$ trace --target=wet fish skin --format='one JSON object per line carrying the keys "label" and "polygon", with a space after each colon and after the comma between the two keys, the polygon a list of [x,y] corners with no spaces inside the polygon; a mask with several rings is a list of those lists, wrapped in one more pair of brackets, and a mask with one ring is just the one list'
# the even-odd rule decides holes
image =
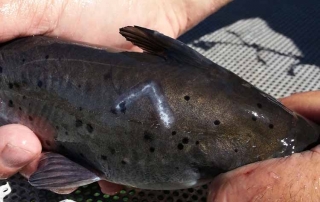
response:
{"label": "wet fish skin", "polygon": [[[18,123],[28,126],[37,134],[45,150],[61,154],[86,168],[93,168],[97,175],[112,182],[145,189],[177,189],[195,186],[210,180],[221,172],[225,172],[250,163],[275,157],[280,157],[304,150],[318,143],[319,131],[317,126],[296,113],[289,110],[276,100],[229,71],[210,61],[180,42],[153,31],[137,27],[128,27],[121,30],[121,34],[148,53],[111,52],[98,48],[41,36],[22,38],[1,45],[0,50],[0,112],[1,124]],[[36,179],[31,181],[36,187],[50,189],[67,187],[57,182],[55,187],[35,183]],[[59,166],[51,174],[35,176],[35,179],[55,177],[59,180]],[[69,172],[75,172],[72,166]],[[62,166],[64,161],[58,161]]]}

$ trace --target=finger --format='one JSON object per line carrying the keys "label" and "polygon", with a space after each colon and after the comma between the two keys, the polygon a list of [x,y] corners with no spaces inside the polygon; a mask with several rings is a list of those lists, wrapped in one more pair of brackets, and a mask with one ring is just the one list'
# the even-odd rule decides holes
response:
{"label": "finger", "polygon": [[185,32],[192,28],[200,22],[224,6],[228,3],[232,1],[233,0],[203,0],[199,1],[191,0],[185,0],[183,1],[164,1],[164,3],[174,4],[173,7],[173,11],[176,13],[180,13],[180,16],[177,16],[178,19],[177,20],[181,27],[177,36],[179,36]]}
{"label": "finger", "polygon": [[120,191],[123,187],[124,186],[116,184],[106,181],[100,181],[98,182],[102,192],[106,194],[112,195],[115,194]]}
{"label": "finger", "polygon": [[0,157],[0,178],[6,178],[18,172],[21,168],[25,166],[31,162],[39,156],[41,151],[41,144],[37,137],[31,130],[24,126],[16,124],[13,124],[0,127],[0,152],[1,150]]}
{"label": "finger", "polygon": [[32,35],[43,34],[51,31],[58,20],[59,10],[62,6],[62,1],[57,1],[27,0],[23,1],[17,0],[1,0],[0,3],[0,41],[5,41],[21,36],[27,36]]}
{"label": "finger", "polygon": [[285,98],[280,99],[282,103],[288,107],[289,108],[297,112],[314,121],[320,123],[320,91],[310,91],[312,92],[298,93]]}
{"label": "finger", "polygon": [[319,190],[320,188],[320,180],[318,174],[320,167],[320,156],[318,152],[312,151],[306,151],[306,152],[295,154],[289,157],[269,160],[248,165],[217,177],[210,186],[211,191],[210,191],[208,199],[209,202],[216,201],[223,201],[227,202],[236,201],[301,201],[301,199],[314,199],[316,202],[320,200]]}

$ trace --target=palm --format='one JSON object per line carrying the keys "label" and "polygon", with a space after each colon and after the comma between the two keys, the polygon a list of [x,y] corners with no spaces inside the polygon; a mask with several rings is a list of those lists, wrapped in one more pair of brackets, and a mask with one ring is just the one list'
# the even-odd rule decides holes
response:
{"label": "palm", "polygon": [[[217,1],[209,0],[196,2],[192,0],[174,1],[170,1],[160,0],[156,1],[142,0],[120,0],[116,1],[112,0],[81,0],[49,1],[38,0],[34,1],[14,1],[15,7],[9,8],[10,12],[0,12],[0,20],[2,27],[6,27],[6,33],[0,33],[0,41],[8,40],[15,37],[36,34],[45,34],[49,36],[57,36],[71,40],[80,41],[101,46],[106,46],[124,49],[131,49],[133,46],[122,38],[118,32],[119,28],[130,25],[137,25],[160,31],[165,34],[175,38],[199,22],[227,2],[229,0]],[[12,14],[16,14],[18,17],[14,18]]]}

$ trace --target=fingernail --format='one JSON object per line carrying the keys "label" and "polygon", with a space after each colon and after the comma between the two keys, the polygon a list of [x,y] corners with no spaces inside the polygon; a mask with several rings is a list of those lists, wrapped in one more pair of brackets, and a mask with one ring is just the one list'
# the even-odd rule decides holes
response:
{"label": "fingernail", "polygon": [[26,150],[8,143],[2,151],[0,157],[1,161],[3,165],[12,168],[17,168],[22,167],[29,163],[35,155],[30,152],[31,151]]}

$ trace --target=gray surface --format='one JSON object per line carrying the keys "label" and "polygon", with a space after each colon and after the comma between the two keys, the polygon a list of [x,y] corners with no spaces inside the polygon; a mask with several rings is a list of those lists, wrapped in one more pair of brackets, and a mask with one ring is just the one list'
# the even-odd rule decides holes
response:
{"label": "gray surface", "polygon": [[[320,11],[320,0],[236,0],[229,5],[210,17],[179,39],[183,41],[220,65],[232,71],[266,92],[278,98],[296,92],[320,89]],[[108,201],[142,201],[146,202],[161,201],[205,201],[207,187],[177,191],[153,191],[137,190],[132,193],[130,188],[118,195],[119,199],[101,194],[96,184],[83,188],[69,196],[58,196],[45,191],[40,191],[33,189],[21,178],[15,176],[9,180],[15,192],[4,201],[33,201],[58,201],[64,198],[74,198],[78,201]]]}

